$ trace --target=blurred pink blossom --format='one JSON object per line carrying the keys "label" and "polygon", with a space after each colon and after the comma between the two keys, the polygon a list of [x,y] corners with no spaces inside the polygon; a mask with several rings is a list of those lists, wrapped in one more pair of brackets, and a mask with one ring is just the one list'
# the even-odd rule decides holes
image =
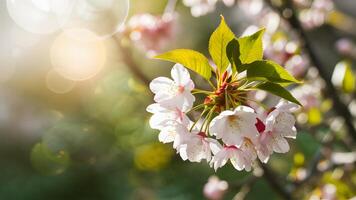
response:
{"label": "blurred pink blossom", "polygon": [[208,181],[205,185],[203,191],[205,197],[210,200],[221,200],[226,192],[228,188],[228,183],[225,181],[221,180],[216,176],[211,176],[208,180]]}
{"label": "blurred pink blossom", "polygon": [[147,13],[145,14],[141,14],[131,17],[125,30],[125,32],[129,37],[133,41],[141,48],[150,52],[150,53],[154,53],[164,47],[171,38],[172,38],[174,30],[174,16],[168,13],[161,16],[155,16]]}

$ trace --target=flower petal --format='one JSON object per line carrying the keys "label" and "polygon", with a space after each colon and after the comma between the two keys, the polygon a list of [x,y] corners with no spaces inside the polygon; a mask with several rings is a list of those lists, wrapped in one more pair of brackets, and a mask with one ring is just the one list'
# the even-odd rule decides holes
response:
{"label": "flower petal", "polygon": [[177,150],[180,155],[182,159],[183,161],[184,159],[184,161],[188,159],[187,152],[187,145],[183,144],[184,145],[180,145]]}
{"label": "flower petal", "polygon": [[151,81],[150,85],[149,86],[152,92],[155,93],[155,94],[160,92],[170,90],[168,89],[172,86],[170,85],[174,85],[174,82],[170,79],[166,77],[158,77]]}
{"label": "flower petal", "polygon": [[180,64],[175,64],[172,69],[171,71],[171,75],[175,83],[180,86],[185,86],[191,83],[190,75],[187,69]]}
{"label": "flower petal", "polygon": [[176,137],[177,132],[176,131],[173,127],[169,127],[164,129],[159,133],[159,141],[163,143],[167,143],[174,142],[174,141]]}
{"label": "flower petal", "polygon": [[284,112],[293,112],[299,108],[299,107],[301,107],[296,104],[284,101],[280,101],[276,106],[276,110],[277,109]]}
{"label": "flower petal", "polygon": [[157,103],[152,103],[154,104],[149,105],[146,109],[147,112],[152,113],[164,112],[166,109],[161,106],[161,105]]}
{"label": "flower petal", "polygon": [[209,138],[205,139],[209,142],[209,145],[211,150],[214,155],[216,154],[223,148],[221,144],[216,140],[211,138]]}
{"label": "flower petal", "polygon": [[255,110],[253,108],[246,106],[239,106],[237,107],[236,107],[234,111],[235,113],[239,111],[247,112],[251,113],[255,113]]}
{"label": "flower petal", "polygon": [[239,171],[243,170],[245,165],[244,159],[241,151],[239,150],[229,150],[231,155],[230,158],[230,160],[235,169],[237,169]]}
{"label": "flower petal", "polygon": [[281,137],[277,137],[273,138],[273,150],[278,153],[284,153],[288,152],[290,148],[288,142],[285,138]]}
{"label": "flower petal", "polygon": [[227,156],[227,152],[224,148],[222,149],[214,156],[210,162],[210,166],[213,166],[215,171],[219,168],[220,168],[226,164],[229,158]]}

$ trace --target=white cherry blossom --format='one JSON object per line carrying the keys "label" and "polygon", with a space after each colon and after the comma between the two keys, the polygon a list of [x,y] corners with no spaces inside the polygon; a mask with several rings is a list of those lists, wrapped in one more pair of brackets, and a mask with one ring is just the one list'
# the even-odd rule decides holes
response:
{"label": "white cherry blossom", "polygon": [[146,110],[151,113],[153,114],[150,119],[149,123],[151,128],[160,130],[169,125],[170,121],[176,121],[184,125],[188,126],[188,125],[190,121],[187,115],[179,109],[177,108],[173,109],[169,109],[161,106],[160,104],[156,103],[149,105]]}
{"label": "white cherry blossom", "polygon": [[278,137],[277,139],[274,139],[272,133],[270,132],[261,132],[257,143],[255,143],[255,148],[257,152],[258,157],[263,163],[267,163],[271,154],[273,153],[273,140],[278,141]]}
{"label": "white cherry blossom", "polygon": [[218,145],[218,151],[217,149],[213,150],[213,149],[217,147],[211,148],[213,152],[215,154],[210,162],[210,166],[214,168],[215,171],[223,166],[230,160],[230,161],[234,167],[236,169],[240,171],[244,169],[245,167],[249,165],[246,157],[243,151],[234,145],[228,146],[224,145],[222,148],[221,144],[219,147]]}
{"label": "white cherry blossom", "polygon": [[217,139],[222,139],[223,142],[228,145],[236,145],[239,147],[242,143],[245,137],[251,139],[249,140],[254,140],[258,137],[258,133],[254,124],[256,119],[257,115],[252,108],[245,106],[239,106],[233,111],[228,110],[222,112],[210,122],[210,132],[215,135]]}
{"label": "white cherry blossom", "polygon": [[184,112],[189,110],[193,105],[195,98],[191,93],[194,88],[194,84],[190,77],[188,70],[179,64],[175,64],[171,71],[171,75],[174,80],[164,77],[159,77],[155,79],[150,83],[150,89],[155,95],[153,99],[163,107],[171,109],[178,109]]}
{"label": "white cherry blossom", "polygon": [[182,158],[187,158],[189,161],[194,162],[201,162],[201,160],[205,159],[208,161],[212,160],[211,159],[211,154],[212,154],[210,146],[215,145],[220,145],[217,140],[210,138],[208,138],[206,134],[204,132],[194,131],[192,132],[184,135],[181,140],[181,144],[178,148]]}
{"label": "white cherry blossom", "polygon": [[292,103],[287,103],[282,101],[269,113],[265,119],[257,118],[256,127],[260,134],[258,139],[256,143],[255,142],[258,157],[262,162],[266,163],[269,159],[270,155],[274,152],[280,153],[284,153],[288,152],[290,148],[288,142],[285,138],[296,138],[296,130],[294,126],[295,122],[295,117],[290,113],[294,110],[298,108],[298,106]]}
{"label": "white cherry blossom", "polygon": [[300,108],[296,104],[283,101],[281,101],[275,108],[272,112],[269,113],[266,119],[266,127],[267,131],[270,131],[275,133],[283,137],[291,138],[295,139],[297,134],[295,126],[294,126],[296,121],[294,116],[290,113]]}
{"label": "white cherry blossom", "polygon": [[158,137],[160,142],[165,143],[169,143],[173,142],[173,146],[174,148],[178,148],[181,144],[182,138],[183,138],[185,134],[189,134],[189,132],[186,126],[184,126],[184,125],[172,120],[167,122],[168,123],[160,132]]}
{"label": "white cherry blossom", "polygon": [[246,171],[250,171],[253,165],[253,164],[257,157],[257,151],[256,153],[254,142],[247,138],[244,138],[244,140],[240,148],[243,151],[245,159],[245,169]]}

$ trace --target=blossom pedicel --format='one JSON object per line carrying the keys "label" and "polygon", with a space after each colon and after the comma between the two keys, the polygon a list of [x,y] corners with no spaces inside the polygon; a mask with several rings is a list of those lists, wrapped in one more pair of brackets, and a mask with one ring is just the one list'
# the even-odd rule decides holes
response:
{"label": "blossom pedicel", "polygon": [[[147,107],[147,111],[153,114],[150,120],[150,126],[160,131],[158,140],[164,143],[171,143],[183,160],[188,160],[192,162],[200,162],[205,159],[216,170],[229,162],[238,170],[250,171],[257,159],[264,163],[268,161],[273,152],[284,153],[289,152],[288,138],[296,138],[295,118],[291,113],[301,105],[283,86],[301,82],[297,80],[281,66],[269,60],[263,60],[262,37],[265,29],[263,29],[248,37],[237,38],[226,24],[222,16],[221,23],[211,36],[209,43],[209,51],[216,66],[211,66],[207,58],[201,53],[186,49],[178,49],[156,56],[157,59],[165,60],[177,63],[172,69],[171,73],[172,79],[164,77],[158,77],[151,82],[150,89],[155,94],[154,99],[155,103]],[[263,103],[251,98],[249,92],[262,90],[283,98],[274,108],[267,108]],[[209,84],[212,89],[211,91],[196,89],[187,68],[201,75]],[[258,112],[247,104],[252,101],[266,110]],[[203,101],[194,106],[196,99],[194,95],[202,95]],[[190,117],[193,112],[199,113],[199,117],[192,121]]]}

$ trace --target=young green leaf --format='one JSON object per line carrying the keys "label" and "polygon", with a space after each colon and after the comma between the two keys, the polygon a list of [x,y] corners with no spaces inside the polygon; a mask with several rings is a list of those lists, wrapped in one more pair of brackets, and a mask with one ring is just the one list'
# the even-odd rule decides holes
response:
{"label": "young green leaf", "polygon": [[155,56],[154,58],[173,62],[181,64],[186,67],[194,71],[206,79],[209,80],[211,76],[211,72],[212,68],[209,63],[208,59],[202,54],[196,51],[187,49],[177,49]]}
{"label": "young green leaf", "polygon": [[235,36],[226,23],[223,17],[221,17],[221,22],[219,26],[217,28],[212,34],[209,41],[209,52],[212,58],[212,59],[217,66],[219,73],[223,73],[229,65],[229,61],[226,54],[226,48],[228,44],[231,40],[235,38]]}
{"label": "young green leaf", "polygon": [[350,93],[354,91],[355,89],[355,76],[353,73],[351,63],[349,60],[343,60],[339,62],[338,62],[335,67],[334,70],[332,77],[332,83],[337,87],[341,89],[346,93]]}
{"label": "young green leaf", "polygon": [[301,83],[301,82],[294,78],[288,71],[278,64],[268,60],[262,60],[260,61],[256,61],[249,64],[242,65],[244,66],[242,67],[247,69],[247,78],[251,80],[264,80],[276,83]]}
{"label": "young green leaf", "polygon": [[350,65],[347,65],[346,67],[344,76],[343,81],[343,91],[347,93],[352,93],[355,89],[355,75],[354,75]]}
{"label": "young green leaf", "polygon": [[[263,58],[263,49],[262,38],[265,31],[265,29],[262,29],[252,35],[240,38],[238,38],[238,40],[240,48],[240,59],[241,63],[246,64],[251,63],[255,61],[260,60]],[[241,70],[238,69],[239,73]]]}
{"label": "young green leaf", "polygon": [[294,97],[293,96],[290,92],[280,85],[275,83],[267,82],[264,83],[260,84],[255,87],[255,88],[266,91],[272,94],[276,95],[285,99],[289,101],[297,104],[301,106],[303,105]]}
{"label": "young green leaf", "polygon": [[226,53],[228,58],[230,62],[233,73],[237,72],[235,71],[241,72],[238,68],[240,67],[242,63],[241,62],[239,56],[240,58],[240,47],[237,39],[233,38],[228,44],[226,48]]}

